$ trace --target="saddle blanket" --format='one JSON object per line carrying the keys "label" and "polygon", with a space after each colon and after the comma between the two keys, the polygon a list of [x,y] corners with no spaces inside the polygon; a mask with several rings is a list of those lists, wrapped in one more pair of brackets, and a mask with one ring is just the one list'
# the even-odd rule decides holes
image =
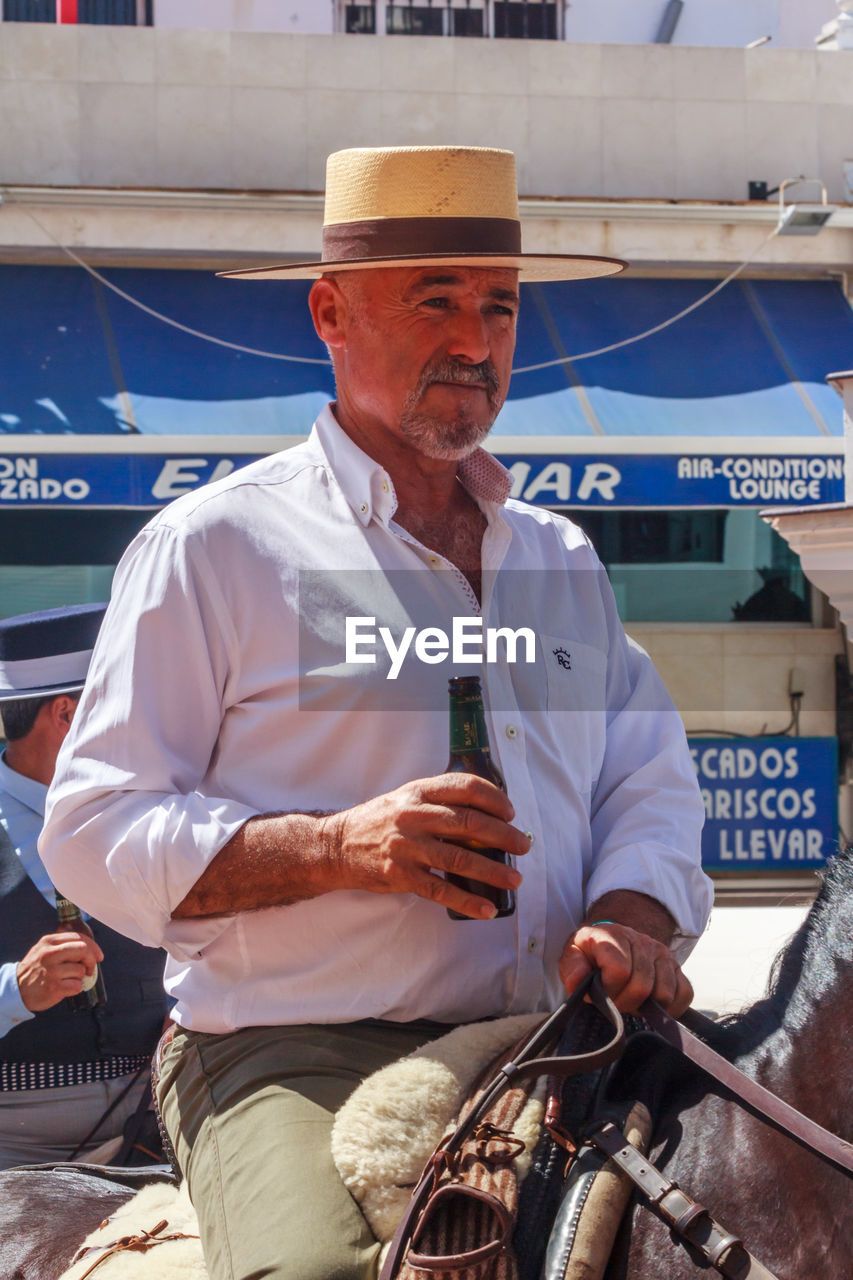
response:
{"label": "saddle blanket", "polygon": [[[504,1018],[460,1027],[368,1077],[347,1100],[336,1117],[332,1133],[332,1154],[343,1180],[360,1205],[376,1237],[385,1244],[391,1239],[428,1157],[453,1125],[463,1102],[477,1078],[494,1058],[543,1021],[541,1013]],[[184,1183],[179,1187],[164,1181],[144,1188],[86,1239],[74,1262],[60,1280],[83,1280],[91,1273],[94,1280],[207,1280],[194,1211]],[[533,1093],[514,1131],[526,1146],[517,1163],[519,1179],[524,1175],[540,1131],[544,1107],[541,1089]],[[116,1251],[116,1242],[134,1241]]]}

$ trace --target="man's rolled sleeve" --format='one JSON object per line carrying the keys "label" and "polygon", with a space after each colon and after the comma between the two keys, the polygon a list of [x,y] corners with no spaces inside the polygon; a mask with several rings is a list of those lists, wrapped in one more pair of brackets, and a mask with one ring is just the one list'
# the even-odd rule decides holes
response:
{"label": "man's rolled sleeve", "polygon": [[670,948],[680,964],[687,958],[706,927],[713,900],[713,890],[708,878],[694,860],[681,852],[661,845],[645,844],[611,851],[598,865],[587,886],[586,903],[587,907],[607,893],[616,890],[629,889],[652,898],[666,907],[676,922],[677,930]]}
{"label": "man's rolled sleeve", "polygon": [[57,763],[38,849],[56,885],[95,917],[144,944],[163,946],[179,959],[191,958],[229,926],[230,917],[172,923],[171,914],[222,847],[256,811],[237,801],[203,795],[200,789],[219,734],[230,669],[237,660],[238,644],[214,575],[200,548],[189,549],[176,530],[162,523],[144,530],[129,548],[117,572],[113,595],[93,656],[86,687]]}

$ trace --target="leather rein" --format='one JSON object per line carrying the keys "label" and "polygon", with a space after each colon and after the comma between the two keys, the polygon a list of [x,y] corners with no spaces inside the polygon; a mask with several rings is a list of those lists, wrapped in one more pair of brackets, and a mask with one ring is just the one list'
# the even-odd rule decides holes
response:
{"label": "leather rein", "polygon": [[655,1034],[720,1083],[750,1110],[784,1134],[845,1174],[853,1175],[853,1146],[810,1119],[745,1074],[671,1017],[655,1001],[647,1001],[639,1011]]}

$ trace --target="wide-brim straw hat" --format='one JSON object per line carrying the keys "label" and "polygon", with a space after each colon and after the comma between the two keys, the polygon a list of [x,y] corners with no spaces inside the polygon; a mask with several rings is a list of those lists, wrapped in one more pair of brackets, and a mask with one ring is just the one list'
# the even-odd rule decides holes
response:
{"label": "wide-brim straw hat", "polygon": [[0,703],[77,692],[83,689],[97,635],[106,609],[105,603],[72,606],[16,616],[0,621]]}
{"label": "wide-brim straw hat", "polygon": [[230,271],[220,274],[239,279],[316,279],[326,273],[394,266],[427,266],[440,263],[519,270],[521,281],[577,280],[617,274],[628,264],[610,257],[564,254],[527,254],[522,251],[514,153],[509,151],[478,147],[429,146],[425,147],[361,148],[340,151],[328,156],[321,258],[317,260]]}

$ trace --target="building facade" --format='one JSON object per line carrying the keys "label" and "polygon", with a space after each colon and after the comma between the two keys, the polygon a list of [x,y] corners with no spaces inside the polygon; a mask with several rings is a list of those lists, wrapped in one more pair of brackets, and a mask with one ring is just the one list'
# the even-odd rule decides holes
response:
{"label": "building facade", "polygon": [[[832,503],[843,496],[842,406],[825,376],[850,365],[853,220],[846,165],[853,122],[853,67],[844,51],[572,42],[564,24],[584,11],[579,3],[555,17],[557,37],[491,38],[497,5],[383,6],[438,11],[444,32],[453,13],[484,14],[483,40],[346,33],[342,6],[287,3],[276,11],[327,27],[294,33],[238,29],[229,5],[204,2],[208,22],[221,13],[221,29],[172,29],[154,4],[151,26],[7,22],[0,28],[2,369],[0,399],[0,613],[106,596],[120,550],[153,508],[247,460],[301,439],[332,387],[325,355],[310,330],[300,285],[218,280],[216,269],[312,256],[320,241],[324,156],[342,146],[445,142],[508,147],[517,153],[525,249],[624,256],[632,265],[620,280],[525,288],[516,375],[491,446],[513,472],[517,494],[578,518],[606,560],[627,628],[651,651],[693,735],[714,828],[718,884],[758,901],[814,885],[813,871],[840,838],[834,813],[815,824],[808,815],[828,776],[836,796],[838,742],[848,778],[847,740],[838,730],[847,648],[828,596],[810,586],[795,555],[758,513],[763,507]],[[780,184],[801,175],[818,181],[784,187],[781,201],[837,206],[819,235],[778,235]],[[764,805],[763,822],[736,816],[748,790]],[[803,784],[777,784],[793,744]],[[842,786],[842,830],[850,830],[850,786]],[[762,182],[770,197],[749,200]]]}
{"label": "building facade", "polygon": [[771,42],[779,48],[812,48],[816,40],[832,42],[848,8],[845,0],[709,0],[607,0],[501,0],[374,0],[353,4],[344,0],[2,0],[1,18],[10,21],[69,22],[110,25],[152,25],[173,28],[280,32],[290,34],[329,34],[412,35],[507,39],[531,38],[582,43],[646,44],[656,42],[695,46],[741,46]]}

